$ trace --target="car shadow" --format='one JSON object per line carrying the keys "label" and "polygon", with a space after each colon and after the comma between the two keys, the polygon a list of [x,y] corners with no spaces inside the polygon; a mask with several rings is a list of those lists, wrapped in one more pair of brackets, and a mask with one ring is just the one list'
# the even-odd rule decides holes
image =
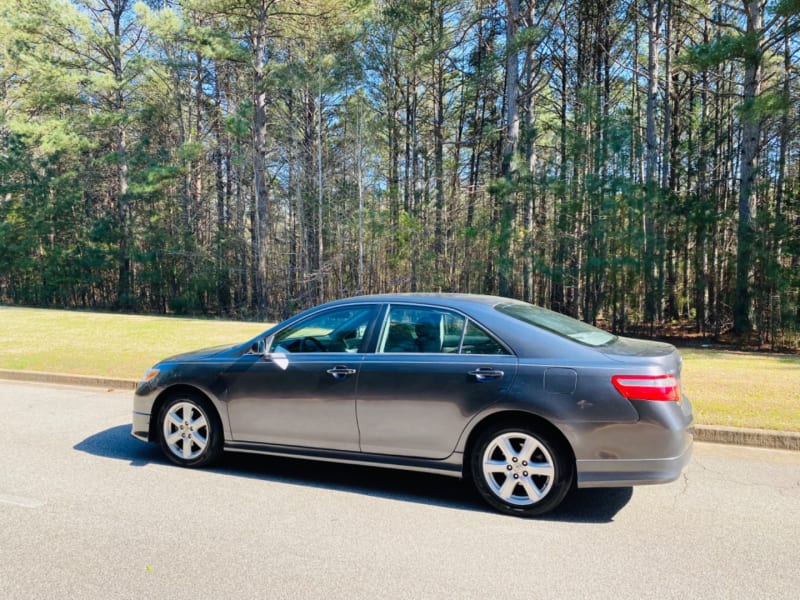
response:
{"label": "car shadow", "polygon": [[[485,505],[469,483],[461,480],[442,475],[298,459],[226,453],[218,465],[207,470],[211,472],[234,477],[247,477],[265,481],[343,491],[376,497],[472,511],[492,513],[492,509]],[[628,504],[633,495],[633,487],[602,489],[576,489],[569,494],[558,508],[537,519],[546,521],[580,523],[611,523],[619,511]],[[92,435],[74,446],[75,450],[101,457],[127,461],[131,466],[142,467],[150,464],[171,465],[156,444],[145,444],[130,436],[130,425],[120,425]]]}

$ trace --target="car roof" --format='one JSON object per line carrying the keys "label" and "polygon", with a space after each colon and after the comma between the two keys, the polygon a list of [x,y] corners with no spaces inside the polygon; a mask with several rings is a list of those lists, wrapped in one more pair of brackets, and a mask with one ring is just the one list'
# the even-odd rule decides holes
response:
{"label": "car roof", "polygon": [[331,302],[330,305],[376,301],[385,303],[398,302],[415,302],[452,307],[481,305],[488,306],[494,306],[500,303],[515,303],[520,301],[509,298],[491,295],[456,293],[425,293],[391,293],[356,296]]}

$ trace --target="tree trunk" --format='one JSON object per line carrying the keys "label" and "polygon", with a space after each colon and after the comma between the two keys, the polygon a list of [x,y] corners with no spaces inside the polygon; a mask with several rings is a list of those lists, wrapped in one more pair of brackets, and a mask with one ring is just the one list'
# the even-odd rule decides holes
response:
{"label": "tree trunk", "polygon": [[504,98],[505,116],[505,133],[502,151],[501,176],[505,179],[505,183],[499,194],[499,231],[497,247],[498,281],[500,296],[512,296],[511,272],[513,267],[512,243],[516,206],[515,192],[512,185],[512,175],[515,170],[514,159],[518,149],[519,141],[520,124],[518,102],[519,90],[518,54],[516,49],[518,25],[520,17],[519,0],[506,0],[506,65]]}
{"label": "tree trunk", "polygon": [[267,40],[266,30],[267,14],[267,6],[263,1],[251,38],[251,46],[253,70],[253,90],[252,94],[253,108],[253,207],[251,213],[252,217],[253,287],[253,309],[260,315],[265,315],[269,305],[268,298],[266,261],[269,202],[266,168],[267,138],[267,99],[265,73],[266,63],[265,55]]}
{"label": "tree trunk", "polygon": [[761,130],[760,119],[752,105],[760,92],[762,53],[759,43],[762,27],[762,18],[763,0],[756,0],[744,4],[747,17],[747,35],[753,45],[745,59],[745,69],[743,87],[743,106],[740,153],[740,184],[738,200],[737,255],[734,309],[734,330],[737,335],[747,335],[752,329],[750,313],[752,305],[752,294],[750,288],[753,264],[753,252],[755,240],[754,214],[756,205],[756,198],[753,184],[756,172]]}
{"label": "tree trunk", "polygon": [[[434,94],[433,136],[434,140],[434,163],[435,199],[434,236],[433,250],[435,255],[435,286],[441,289],[442,281],[446,279],[443,274],[446,257],[445,252],[444,225],[445,197],[445,182],[444,163],[445,93],[444,84],[445,70],[441,53],[436,53],[432,60],[432,70]],[[434,22],[435,38],[433,43],[440,45],[444,30],[444,15],[442,9],[434,13],[432,4],[431,18]]]}
{"label": "tree trunk", "polygon": [[658,257],[657,237],[656,232],[658,211],[659,181],[658,162],[659,150],[656,127],[656,116],[658,89],[658,58],[660,47],[661,0],[647,0],[648,12],[647,18],[648,34],[648,58],[647,79],[648,89],[646,101],[646,144],[645,167],[644,247],[645,321],[653,329],[657,315],[657,280],[656,276]]}
{"label": "tree trunk", "polygon": [[118,275],[118,301],[121,307],[129,308],[133,300],[132,295],[133,276],[131,261],[131,244],[130,206],[128,195],[128,161],[127,138],[125,119],[126,107],[124,91],[125,84],[122,60],[122,18],[127,5],[125,0],[113,2],[110,8],[113,21],[113,72],[116,89],[114,97],[114,111],[119,122],[116,128],[116,146],[118,165],[117,175],[116,206],[120,237],[118,258],[119,264]]}

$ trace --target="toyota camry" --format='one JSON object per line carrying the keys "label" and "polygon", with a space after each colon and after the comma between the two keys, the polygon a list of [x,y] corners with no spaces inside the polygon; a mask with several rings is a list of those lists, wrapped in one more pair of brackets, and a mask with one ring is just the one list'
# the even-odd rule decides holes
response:
{"label": "toyota camry", "polygon": [[137,439],[159,443],[168,460],[185,467],[209,466],[225,452],[241,452],[440,473],[471,480],[481,497],[498,511],[519,516],[535,516],[554,509],[572,488],[613,487],[668,482],[677,479],[691,456],[693,408],[680,389],[681,356],[670,344],[620,337],[564,315],[520,301],[491,296],[448,294],[398,294],[356,297],[327,303],[303,312],[243,343],[188,353],[163,360],[145,373],[135,392],[132,433]]}

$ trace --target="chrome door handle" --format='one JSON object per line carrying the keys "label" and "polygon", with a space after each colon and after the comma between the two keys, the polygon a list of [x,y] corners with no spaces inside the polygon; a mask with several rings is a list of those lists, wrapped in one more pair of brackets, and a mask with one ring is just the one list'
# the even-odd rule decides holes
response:
{"label": "chrome door handle", "polygon": [[501,378],[505,375],[503,371],[490,368],[480,368],[467,373],[474,378],[480,382]]}
{"label": "chrome door handle", "polygon": [[345,366],[337,366],[327,370],[326,372],[331,375],[336,379],[342,379],[357,372],[356,370]]}

